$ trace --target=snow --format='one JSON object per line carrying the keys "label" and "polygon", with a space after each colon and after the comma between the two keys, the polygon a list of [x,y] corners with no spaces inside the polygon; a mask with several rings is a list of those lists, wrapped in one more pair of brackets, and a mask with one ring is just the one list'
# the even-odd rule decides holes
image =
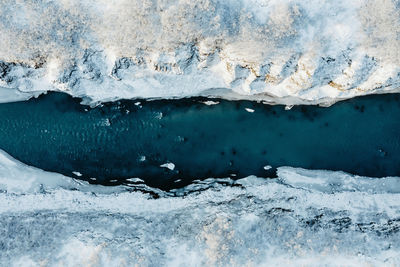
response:
{"label": "snow", "polygon": [[[254,100],[291,106],[300,103],[329,105],[336,101],[361,95],[400,91],[400,7],[396,1],[387,0],[329,1],[305,0],[224,0],[174,1],[110,0],[9,1],[0,2],[0,103],[22,101],[49,91],[62,91],[92,103],[122,99],[173,98],[199,96]],[[374,178],[353,176],[346,173],[285,167],[278,168],[278,179],[264,179],[251,176],[235,181],[228,178],[196,181],[184,188],[167,192],[137,184],[142,182],[139,178],[130,178],[131,185],[107,187],[84,182],[24,165],[0,150],[0,261],[7,266],[64,265],[89,265],[112,266],[134,262],[140,265],[227,265],[234,266],[257,265],[313,266],[318,265],[400,265],[400,241],[398,233],[400,212],[400,182],[398,177]],[[175,170],[175,164],[168,162],[159,167]]]}
{"label": "snow", "polygon": [[[0,152],[0,228],[3,232],[0,236],[0,260],[7,266],[34,266],[42,264],[67,266],[86,265],[104,266],[121,265],[127,262],[138,262],[142,265],[178,266],[187,264],[200,265],[223,265],[238,266],[249,265],[266,266],[275,265],[296,266],[300,265],[315,266],[325,266],[396,265],[400,264],[400,239],[397,231],[400,212],[400,184],[398,177],[377,178],[359,177],[340,172],[309,170],[286,167],[278,168],[278,179],[263,179],[252,176],[235,181],[228,179],[210,179],[195,182],[184,188],[166,192],[138,185],[106,187],[84,183],[58,174],[47,172],[27,166]],[[135,186],[145,192],[134,191]]]}
{"label": "snow", "polygon": [[301,0],[286,1],[256,0],[227,1],[223,0],[177,1],[115,1],[92,0],[88,1],[61,1],[19,1],[17,5],[12,1],[3,1],[0,5],[0,36],[4,36],[0,50],[0,94],[2,102],[23,100],[49,90],[64,91],[74,96],[83,97],[89,102],[113,101],[119,99],[152,98],[179,98],[193,96],[205,96],[238,99],[262,100],[290,105],[302,103],[313,104],[328,103],[360,95],[399,91],[400,80],[399,6],[390,0],[331,1]]}
{"label": "snow", "polygon": [[[33,193],[46,192],[47,190],[60,189],[66,189],[71,190],[78,189],[84,191],[91,191],[95,190],[99,192],[118,192],[121,188],[112,188],[101,186],[92,186],[85,182],[73,179],[56,173],[46,172],[36,168],[28,166],[14,159],[5,152],[0,149],[0,192],[5,192],[9,194]],[[36,203],[32,203],[33,206]]]}

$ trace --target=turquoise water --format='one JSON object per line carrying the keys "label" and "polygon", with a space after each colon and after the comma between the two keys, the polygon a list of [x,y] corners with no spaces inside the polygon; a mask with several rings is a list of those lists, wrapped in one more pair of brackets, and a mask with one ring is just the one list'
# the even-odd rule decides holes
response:
{"label": "turquoise water", "polygon": [[[338,103],[328,108],[309,106],[295,106],[290,111],[281,106],[272,106],[254,102],[218,100],[218,105],[207,106],[201,102],[207,99],[196,98],[176,100],[136,101],[122,101],[106,104],[93,108],[80,104],[80,100],[61,93],[49,93],[38,98],[23,102],[0,104],[0,148],[19,160],[29,165],[102,184],[115,184],[124,183],[125,179],[139,177],[151,186],[166,189],[183,186],[194,180],[212,177],[244,177],[250,175],[265,177],[275,177],[275,167],[289,166],[313,169],[341,170],[354,174],[376,177],[400,175],[400,95],[395,94],[368,96]],[[166,163],[174,163],[176,167],[172,170],[159,166]],[[77,176],[72,172],[79,172],[83,176]],[[273,167],[268,170],[264,169],[268,165]],[[249,113],[245,108],[254,109]]]}

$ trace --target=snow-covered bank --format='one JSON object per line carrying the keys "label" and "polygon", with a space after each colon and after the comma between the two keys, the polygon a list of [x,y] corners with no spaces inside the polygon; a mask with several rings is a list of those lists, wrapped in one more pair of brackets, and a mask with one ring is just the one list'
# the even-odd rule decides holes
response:
{"label": "snow-covered bank", "polygon": [[308,103],[331,103],[337,100],[365,94],[400,91],[400,3],[394,0],[327,1],[307,0],[287,0],[283,1],[255,0],[227,1],[223,0],[173,1],[105,1],[99,0],[77,1],[19,1],[5,0],[0,5],[0,33],[2,44],[0,48],[0,101],[5,102],[26,99],[32,95],[48,90],[58,90],[65,91],[75,96],[86,97],[88,101],[104,101],[122,98],[176,98],[201,95],[238,99],[258,99],[287,104]]}
{"label": "snow-covered bank", "polygon": [[147,188],[148,193],[131,190],[135,187],[104,187],[85,184],[57,174],[45,172],[22,164],[1,151],[0,159],[0,261],[7,266],[46,266],[59,265],[70,266],[81,265],[100,266],[136,264],[142,266],[162,265],[173,266],[193,265],[266,266],[281,264],[288,266],[322,266],[398,265],[400,257],[400,242],[399,227],[400,209],[399,178],[371,178],[351,176],[340,172],[314,171],[286,167],[278,169],[278,179],[265,179],[250,177],[236,181],[228,179],[212,179],[196,182],[185,188],[169,192]]}

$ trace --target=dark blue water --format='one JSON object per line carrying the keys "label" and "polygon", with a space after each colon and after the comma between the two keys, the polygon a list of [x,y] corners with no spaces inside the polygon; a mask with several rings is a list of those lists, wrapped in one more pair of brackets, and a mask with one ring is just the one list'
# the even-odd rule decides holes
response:
{"label": "dark blue water", "polygon": [[[165,189],[182,186],[196,179],[212,177],[242,177],[250,175],[265,177],[275,177],[275,167],[290,166],[317,169],[340,170],[355,174],[376,177],[400,175],[400,96],[396,94],[368,96],[338,103],[328,108],[309,106],[296,106],[286,111],[283,106],[272,106],[254,102],[242,101],[235,102],[219,100],[220,104],[211,106],[204,105],[199,98],[176,100],[145,101],[138,105],[133,101],[119,101],[92,108],[80,104],[80,100],[61,93],[52,93],[24,102],[0,104],[0,148],[25,163],[46,170],[74,176],[73,172],[80,172],[83,179],[104,184],[124,183],[125,179],[139,177],[149,185]],[[175,164],[174,170],[159,167],[168,161]],[[254,113],[247,112],[245,108],[255,109]],[[265,170],[265,165],[271,165],[273,169]]]}

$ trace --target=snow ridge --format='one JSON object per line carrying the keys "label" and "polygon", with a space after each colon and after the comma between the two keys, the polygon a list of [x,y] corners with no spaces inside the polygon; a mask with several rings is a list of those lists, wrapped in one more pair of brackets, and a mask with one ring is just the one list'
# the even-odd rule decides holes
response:
{"label": "snow ridge", "polygon": [[235,181],[228,179],[210,179],[195,182],[187,187],[168,192],[139,186],[140,179],[131,179],[133,185],[127,186],[107,187],[80,182],[61,175],[26,166],[0,151],[0,260],[7,266],[63,265],[67,266],[86,265],[100,266],[123,265],[129,262],[137,262],[143,265],[183,266],[189,264],[196,266],[210,265],[233,266],[253,265],[264,266],[283,264],[287,266],[328,266],[399,265],[400,243],[399,229],[400,225],[400,181],[398,177],[372,178],[353,176],[341,172],[315,171],[286,167],[278,168],[278,179],[263,179],[252,176]]}
{"label": "snow ridge", "polygon": [[201,95],[240,99],[256,99],[287,104],[308,103],[328,103],[358,95],[398,91],[400,80],[400,6],[397,0],[322,1],[312,0],[287,0],[283,1],[263,0],[243,0],[239,1],[211,0],[188,1],[136,0],[111,1],[99,0],[17,1],[7,0],[0,3],[0,35],[2,39],[0,50],[0,94],[2,102],[28,98],[38,93],[50,90],[63,90],[75,96],[86,97],[89,102],[113,100],[123,98],[176,98]]}

